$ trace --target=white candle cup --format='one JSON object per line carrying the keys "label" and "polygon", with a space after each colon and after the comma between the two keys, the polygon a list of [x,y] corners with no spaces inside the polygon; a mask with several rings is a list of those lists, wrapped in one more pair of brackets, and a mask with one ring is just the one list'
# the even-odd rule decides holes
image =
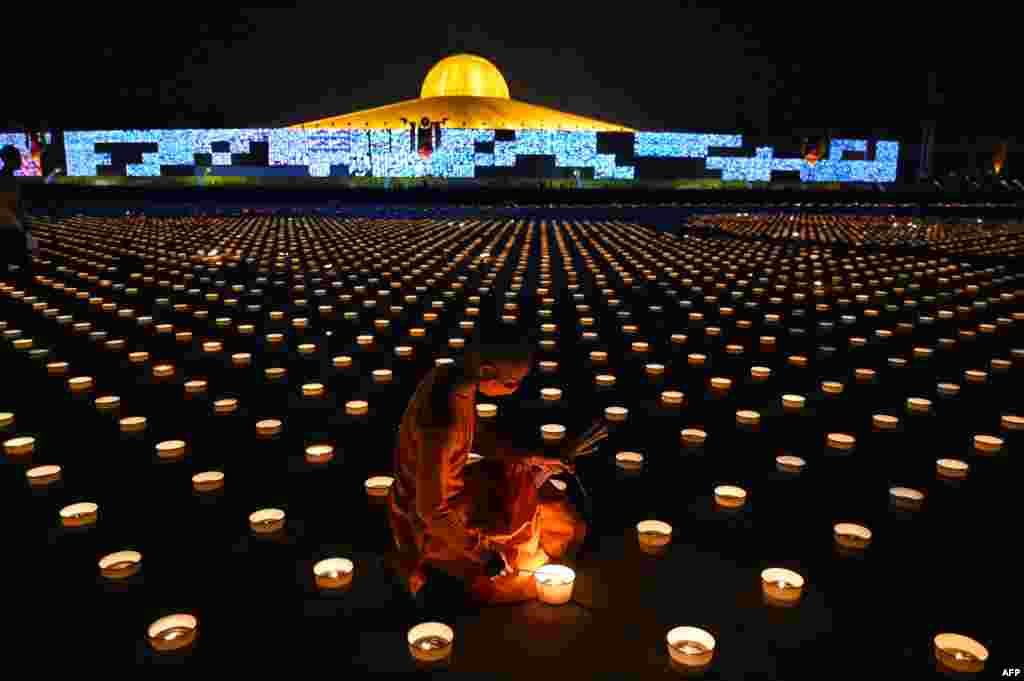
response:
{"label": "white candle cup", "polygon": [[575,571],[565,566],[549,564],[542,567],[534,572],[534,578],[536,585],[538,600],[543,603],[550,605],[561,605],[571,601],[575,578]]}
{"label": "white candle cup", "polygon": [[741,508],[746,504],[748,493],[741,487],[729,485],[721,485],[714,488],[714,498],[717,506],[726,509],[737,509]]}
{"label": "white candle cup", "polygon": [[454,359],[445,357],[435,359],[435,367],[449,367],[454,365],[455,361]]}
{"label": "white candle cup", "polygon": [[825,394],[835,396],[843,393],[845,385],[839,382],[830,381],[826,381],[821,384],[822,390]]}
{"label": "white candle cup", "polygon": [[641,470],[643,466],[644,456],[638,452],[624,451],[616,454],[615,457],[617,467],[623,470],[633,472]]}
{"label": "white candle cup", "polygon": [[215,414],[222,415],[233,413],[237,410],[239,404],[237,399],[233,398],[222,398],[224,399],[219,399],[214,402],[214,410]]}
{"label": "white candle cup", "polygon": [[374,342],[374,336],[370,335],[360,335],[356,337],[357,345],[362,347],[366,347],[371,346]]}
{"label": "white candle cup", "polygon": [[663,375],[665,371],[665,366],[661,364],[655,363],[649,363],[645,365],[645,371],[647,375],[653,377],[657,377]]}
{"label": "white candle cup", "polygon": [[894,487],[889,490],[890,500],[893,506],[900,509],[914,511],[920,510],[923,505],[925,498],[925,494],[918,490],[912,488],[902,487]]}
{"label": "white candle cup", "polygon": [[796,411],[802,409],[805,405],[806,400],[803,396],[791,394],[782,395],[782,403],[785,410]]}
{"label": "white candle cup", "polygon": [[632,352],[640,354],[649,352],[650,347],[647,342],[637,341],[639,342],[631,342],[631,348]]}
{"label": "white candle cup", "polygon": [[364,484],[367,494],[373,497],[386,497],[390,491],[395,479],[388,476],[375,476],[366,480]]}
{"label": "white candle cup", "polygon": [[852,435],[840,433],[828,433],[826,439],[826,443],[829,448],[846,451],[851,450],[855,448],[856,440],[854,436]]}
{"label": "white candle cup", "polygon": [[562,390],[557,388],[544,388],[540,390],[541,398],[545,401],[559,401],[562,396]]}
{"label": "white candle cup", "polygon": [[413,352],[413,348],[410,346],[397,346],[395,349],[395,355],[403,359],[412,357]]}
{"label": "white candle cup", "polygon": [[167,460],[180,458],[185,455],[187,447],[186,442],[181,440],[170,440],[158,443],[155,448],[158,458]]}
{"label": "white candle cup", "polygon": [[984,646],[973,639],[959,634],[942,633],[934,636],[933,643],[936,660],[941,667],[955,672],[976,674],[982,672],[990,653]]}
{"label": "white candle cup", "polygon": [[639,546],[644,553],[659,556],[664,555],[671,543],[673,528],[667,523],[656,520],[640,521],[636,526]]}
{"label": "white candle cup", "polygon": [[751,410],[738,410],[736,413],[736,421],[737,425],[751,427],[756,427],[760,425],[761,419],[759,412]]}
{"label": "white candle cup", "polygon": [[319,445],[312,445],[305,448],[305,458],[308,463],[315,464],[319,464],[326,463],[332,460],[334,456],[334,447],[330,445],[323,444]]}
{"label": "white candle cup", "polygon": [[719,377],[713,377],[710,381],[710,386],[713,391],[722,392],[726,392],[730,390],[732,385],[731,379]]}
{"label": "white candle cup", "polygon": [[541,426],[541,430],[542,440],[547,443],[552,443],[561,441],[564,437],[566,432],[566,426],[559,424],[546,424]]}
{"label": "white candle cup", "polygon": [[610,422],[617,423],[627,421],[629,411],[627,408],[619,406],[610,406],[605,409],[605,417]]}
{"label": "white candle cup", "polygon": [[92,502],[81,502],[66,506],[60,510],[59,514],[61,522],[64,527],[73,528],[91,526],[97,522],[98,516],[98,505]]}
{"label": "white candle cup", "polygon": [[589,355],[591,361],[596,364],[603,364],[607,362],[608,356],[606,352],[602,351],[592,351]]}
{"label": "white candle cup", "polygon": [[205,471],[192,476],[192,480],[193,488],[198,492],[207,493],[223,489],[225,476],[223,472],[217,471]]}
{"label": "white candle cup", "polygon": [[61,467],[57,465],[46,465],[34,467],[26,471],[26,477],[30,486],[35,487],[44,487],[60,480],[62,471]]}
{"label": "white candle cup", "polygon": [[686,334],[671,334],[670,340],[673,344],[680,345],[685,344],[688,338]]}
{"label": "white candle cup", "polygon": [[687,359],[688,365],[696,367],[701,367],[705,365],[706,359],[706,355],[698,353],[693,353],[688,355]]}
{"label": "white candle cup", "polygon": [[146,429],[147,425],[147,417],[137,416],[122,418],[119,423],[120,429],[122,432],[131,433],[137,433]]}
{"label": "white candle cup", "polygon": [[595,381],[598,386],[607,387],[613,386],[616,382],[616,378],[614,375],[606,374],[600,374],[595,377]]}
{"label": "white candle cup", "polygon": [[681,437],[684,444],[690,446],[699,446],[703,445],[707,437],[707,433],[703,430],[697,429],[685,429],[681,431]]}
{"label": "white candle cup", "polygon": [[392,382],[393,378],[393,371],[386,369],[373,370],[372,374],[374,382],[380,384],[384,384]]}
{"label": "white candle cup", "polygon": [[161,618],[150,625],[147,630],[147,639],[151,647],[160,652],[182,651],[192,646],[198,635],[198,620],[193,616],[185,614],[177,614]]}
{"label": "white candle cup", "polygon": [[969,470],[969,465],[964,461],[953,459],[940,459],[936,461],[937,474],[942,478],[949,479],[963,479],[967,477]]}
{"label": "white candle cup", "polygon": [[256,426],[257,434],[264,437],[277,435],[282,431],[283,425],[282,421],[275,419],[267,419],[257,422]]}
{"label": "white candle cup", "polygon": [[203,343],[202,348],[203,352],[209,354],[213,354],[220,353],[223,349],[223,343],[218,341],[208,341]]}
{"label": "white candle cup", "polygon": [[273,508],[268,508],[255,511],[249,515],[249,520],[250,528],[258,534],[270,534],[278,532],[284,528],[286,521],[286,514],[284,510]]}
{"label": "white candle cup", "polygon": [[872,537],[871,531],[867,528],[858,524],[846,523],[839,523],[834,526],[834,536],[836,544],[841,548],[854,551],[860,551],[866,549],[870,544]]}
{"label": "white candle cup", "polygon": [[761,573],[762,591],[765,601],[772,605],[783,606],[791,606],[796,604],[801,598],[805,582],[804,578],[799,574],[793,571],[781,568],[768,568]]}
{"label": "white candle cup", "polygon": [[[70,366],[68,362],[61,361],[59,362],[54,362],[47,364],[47,374],[53,376],[60,376],[66,374]],[[74,384],[69,381],[69,386],[72,390],[76,389]]]}
{"label": "white candle cup", "polygon": [[539,365],[541,372],[549,374],[555,372],[558,368],[558,362],[554,361],[541,361]]}
{"label": "white candle cup", "polygon": [[876,377],[876,373],[873,369],[859,368],[855,370],[855,377],[858,382],[865,383],[873,381]]}
{"label": "white candle cup", "polygon": [[252,357],[251,353],[236,353],[231,356],[232,365],[236,367],[246,367],[251,365]]}
{"label": "white candle cup", "polygon": [[7,427],[13,424],[15,419],[15,414],[8,412],[0,412],[0,427]]}
{"label": "white candle cup", "polygon": [[152,372],[154,377],[159,378],[167,378],[173,376],[175,372],[175,366],[168,364],[161,364],[154,366]]}
{"label": "white candle cup", "polygon": [[670,660],[673,666],[683,671],[690,672],[700,671],[709,666],[713,659],[716,643],[714,637],[705,630],[693,627],[676,627],[667,633],[666,642]]}
{"label": "white candle cup", "polygon": [[347,356],[340,356],[333,358],[332,363],[335,368],[343,369],[351,367],[353,361],[351,357]]}
{"label": "white candle cup", "polygon": [[347,589],[351,585],[354,573],[354,565],[351,560],[344,558],[329,558],[317,562],[313,567],[313,572],[315,583],[318,589],[331,591]]}
{"label": "white candle cup", "polygon": [[930,412],[932,405],[930,400],[923,398],[908,398],[906,402],[907,410],[912,413],[922,414]]}
{"label": "white candle cup", "polygon": [[1001,426],[1004,430],[1011,431],[1017,431],[1024,430],[1024,417],[1013,415],[1003,415],[1001,418]]}
{"label": "white candle cup", "polygon": [[498,405],[486,403],[476,404],[476,409],[477,415],[481,418],[492,418],[496,416],[498,411]]}
{"label": "white candle cup", "polygon": [[872,416],[872,421],[873,427],[877,430],[888,430],[895,429],[899,423],[899,418],[894,416],[883,414],[876,414]]}
{"label": "white candle cup", "polygon": [[777,469],[781,472],[793,474],[799,474],[806,468],[806,461],[800,457],[789,455],[781,455],[775,458]]}
{"label": "white candle cup", "polygon": [[411,628],[406,636],[410,652],[417,664],[431,666],[443,663],[450,659],[452,653],[454,638],[454,632],[450,627],[441,623],[430,622],[417,625]]}
{"label": "white candle cup", "polygon": [[297,349],[300,354],[305,355],[310,355],[316,352],[317,348],[316,344],[309,343],[306,343],[298,345]]}
{"label": "white candle cup", "polygon": [[98,564],[101,575],[107,579],[116,580],[126,579],[138,574],[142,566],[142,554],[132,550],[126,550],[108,554],[99,560]]}
{"label": "white candle cup", "polygon": [[997,453],[1004,447],[1004,440],[1000,437],[989,435],[976,435],[973,437],[975,450],[980,453],[985,454],[992,454]]}
{"label": "white candle cup", "polygon": [[756,366],[751,368],[751,377],[755,380],[764,380],[768,379],[771,375],[771,369],[767,367]]}
{"label": "white candle cup", "polygon": [[684,393],[677,391],[663,391],[661,394],[661,400],[663,405],[671,407],[677,407],[682,405],[684,398]]}

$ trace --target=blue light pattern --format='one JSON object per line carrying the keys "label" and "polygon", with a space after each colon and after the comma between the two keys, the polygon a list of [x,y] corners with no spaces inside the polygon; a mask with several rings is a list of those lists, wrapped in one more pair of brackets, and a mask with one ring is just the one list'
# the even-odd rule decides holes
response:
{"label": "blue light pattern", "polygon": [[[160,176],[162,166],[195,166],[197,154],[209,155],[214,166],[230,167],[232,154],[250,154],[252,142],[268,143],[270,167],[294,167],[316,178],[330,175],[473,178],[481,167],[513,168],[521,155],[553,156],[556,168],[593,169],[596,179],[636,179],[635,166],[617,164],[614,155],[598,153],[596,131],[517,130],[513,140],[495,140],[495,130],[444,129],[442,146],[426,159],[410,149],[410,131],[406,128],[389,130],[279,129],[152,130],[66,132],[65,137],[68,176],[95,176],[101,166],[111,166],[110,154],[95,152],[96,143],[155,143],[159,151],[143,153],[144,163],[127,165],[129,176]],[[720,157],[708,155],[711,148],[743,148],[742,135],[659,132],[639,132],[634,135],[634,157],[704,159],[707,171],[720,171],[722,180],[771,181],[773,172],[799,172],[802,182],[895,182],[900,144],[888,141],[876,142],[875,161],[842,159],[845,152],[868,152],[866,140],[833,139],[828,157],[812,166],[801,158],[775,158],[773,147],[756,147],[753,157]],[[494,143],[492,153],[476,152],[477,143]],[[212,152],[214,142],[228,143],[230,152]]]}
{"label": "blue light pattern", "polygon": [[6,133],[0,132],[0,148],[11,145],[18,149],[22,157],[22,164],[20,169],[15,171],[15,176],[37,176],[41,175],[41,171],[33,161],[31,154],[31,150],[25,133]]}

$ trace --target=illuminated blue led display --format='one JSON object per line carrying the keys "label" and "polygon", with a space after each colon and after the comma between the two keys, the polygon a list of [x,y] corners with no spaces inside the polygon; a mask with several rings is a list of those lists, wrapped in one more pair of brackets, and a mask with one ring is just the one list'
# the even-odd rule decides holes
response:
{"label": "illuminated blue led display", "polygon": [[24,133],[6,133],[0,132],[0,148],[11,145],[18,149],[22,158],[22,163],[21,168],[15,171],[15,176],[39,176],[41,171],[31,157],[31,152],[28,139]]}
{"label": "illuminated blue led display", "polygon": [[[112,153],[96,152],[96,144],[150,144],[157,151],[139,150],[124,167],[128,176],[160,176],[163,166],[198,167],[200,155],[224,174],[233,163],[232,154],[253,154],[252,143],[267,143],[269,166],[291,168],[316,178],[338,175],[417,178],[421,177],[474,178],[477,168],[513,168],[521,156],[551,156],[557,169],[592,169],[597,179],[637,179],[637,168],[632,165],[618,165],[614,155],[598,153],[598,132],[586,131],[515,130],[512,140],[495,140],[495,130],[443,129],[441,145],[426,159],[411,148],[409,128],[386,130],[285,129],[151,130],[67,132],[65,138],[68,176],[94,176],[113,165]],[[803,182],[895,182],[900,144],[887,141],[876,142],[874,161],[843,159],[847,151],[867,156],[868,140],[833,139],[828,156],[813,166],[801,158],[775,158],[772,147],[757,147],[751,157],[721,157],[713,155],[712,148],[743,148],[742,135],[659,132],[635,132],[632,151],[637,159],[652,158],[704,159],[706,171],[719,173],[722,180],[771,181],[773,172],[798,172]],[[493,152],[477,152],[479,143],[492,143]]]}

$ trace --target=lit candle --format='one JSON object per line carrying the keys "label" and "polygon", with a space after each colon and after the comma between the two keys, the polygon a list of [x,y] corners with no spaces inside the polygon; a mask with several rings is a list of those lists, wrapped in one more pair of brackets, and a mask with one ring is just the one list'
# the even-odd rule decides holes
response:
{"label": "lit candle", "polygon": [[306,448],[305,453],[307,462],[316,464],[328,462],[333,459],[334,453],[334,447],[325,443],[320,445],[313,445]]}
{"label": "lit candle", "polygon": [[90,526],[96,523],[98,516],[98,505],[91,502],[80,502],[65,507],[60,510],[59,515],[63,526],[68,527],[77,527]]}
{"label": "lit candle", "polygon": [[1024,417],[1013,415],[1003,415],[1001,418],[1001,425],[1004,430],[1015,431],[1024,430]]}
{"label": "lit candle", "polygon": [[147,630],[148,642],[155,650],[165,652],[184,650],[192,645],[198,635],[198,621],[195,617],[185,614],[177,614],[161,618],[151,624]]}
{"label": "lit candle", "polygon": [[538,600],[549,605],[559,605],[567,603],[571,600],[575,577],[575,571],[565,566],[548,564],[533,572],[537,590]]}
{"label": "lit candle", "polygon": [[806,461],[800,457],[789,455],[781,455],[775,458],[777,469],[782,472],[797,474],[803,471],[806,465]]}
{"label": "lit candle", "polygon": [[186,393],[192,394],[196,394],[205,392],[207,388],[207,382],[204,380],[189,380],[184,385]]}
{"label": "lit candle", "polygon": [[975,449],[980,453],[990,454],[998,452],[1002,449],[1004,442],[1002,438],[990,435],[974,435],[974,441]]}
{"label": "lit candle", "polygon": [[546,424],[541,426],[542,439],[546,442],[555,442],[559,441],[564,437],[566,430],[565,426],[560,424]]}
{"label": "lit candle", "polygon": [[441,367],[449,367],[454,365],[454,359],[442,357],[435,360],[435,366],[440,368]]}
{"label": "lit candle", "polygon": [[147,421],[146,417],[139,416],[122,418],[119,423],[122,432],[139,432],[146,429]]}
{"label": "lit candle", "polygon": [[387,476],[375,476],[366,480],[364,484],[367,492],[370,496],[379,497],[387,496],[394,482],[394,478]]}
{"label": "lit candle", "polygon": [[767,367],[756,366],[751,368],[751,377],[756,380],[763,380],[768,379],[771,375],[771,369]]}
{"label": "lit candle", "polygon": [[316,586],[324,590],[339,590],[348,587],[352,582],[354,571],[354,565],[351,560],[344,558],[330,558],[319,561],[314,565],[313,570]]}
{"label": "lit candle", "polygon": [[802,409],[806,402],[805,397],[793,394],[787,394],[782,396],[783,409],[796,411]]}
{"label": "lit candle", "polygon": [[302,392],[303,396],[308,398],[321,397],[325,394],[325,386],[320,383],[307,383],[302,386]]}
{"label": "lit candle", "polygon": [[9,412],[0,412],[0,427],[6,427],[12,425],[14,422],[14,414]]}
{"label": "lit candle", "polygon": [[284,527],[286,519],[286,515],[283,510],[274,508],[268,508],[255,511],[249,515],[249,523],[252,530],[257,533],[262,534],[267,534],[276,532],[280,530]]}
{"label": "lit candle", "polygon": [[714,496],[716,504],[720,507],[728,509],[738,509],[745,505],[747,497],[747,492],[742,487],[727,485],[721,485],[714,488]]}
{"label": "lit candle", "polygon": [[231,359],[234,366],[238,367],[242,367],[249,366],[251,363],[252,357],[250,353],[234,353]]}
{"label": "lit candle", "polygon": [[413,348],[410,346],[397,346],[395,349],[396,356],[403,358],[408,358],[412,356],[413,352]]}
{"label": "lit candle", "polygon": [[31,468],[26,471],[26,476],[31,487],[43,487],[59,480],[61,476],[61,467],[57,465],[45,465]]}
{"label": "lit candle", "polygon": [[426,333],[426,329],[420,327],[410,328],[410,335],[415,338],[420,338],[425,337]]}
{"label": "lit candle", "polygon": [[192,476],[193,487],[196,491],[205,493],[215,491],[221,489],[224,485],[224,473],[219,471],[205,471]]}
{"label": "lit candle", "polygon": [[979,370],[968,370],[964,372],[966,380],[970,383],[977,384],[984,383],[987,379],[987,373]]}
{"label": "lit candle", "polygon": [[916,489],[904,487],[892,487],[889,491],[891,502],[895,507],[907,510],[919,510],[923,504],[925,497],[924,493]]}
{"label": "lit candle", "polygon": [[607,420],[611,422],[624,422],[628,416],[628,409],[620,406],[610,406],[605,409],[605,415]]}
{"label": "lit candle", "polygon": [[449,626],[439,623],[430,622],[417,625],[409,630],[407,637],[410,653],[417,662],[431,665],[447,661],[451,655],[454,638],[454,632]]}
{"label": "lit candle", "polygon": [[[47,364],[47,371],[50,376],[58,376],[66,374],[69,368],[69,363],[62,361],[60,362],[54,362]],[[72,383],[71,387],[74,391],[74,386]]]}
{"label": "lit candle", "polygon": [[673,527],[667,523],[656,520],[647,520],[637,524],[638,541],[642,552],[654,555],[663,555],[671,542]]}
{"label": "lit candle", "polygon": [[756,426],[760,424],[760,415],[757,411],[749,410],[738,410],[736,413],[736,420],[739,425],[752,426]]}
{"label": "lit candle", "polygon": [[799,601],[805,582],[804,578],[797,573],[790,570],[779,568],[765,569],[761,574],[763,594],[768,603],[774,605],[792,605]]}
{"label": "lit candle", "polygon": [[952,479],[962,479],[967,477],[969,469],[969,465],[964,461],[952,459],[939,459],[936,463],[938,475],[943,478]]}
{"label": "lit candle", "polygon": [[333,358],[332,363],[335,368],[348,368],[352,366],[352,358],[349,356],[340,356]]}
{"label": "lit candle", "polygon": [[858,524],[846,523],[839,523],[834,526],[834,535],[836,543],[843,548],[858,551],[867,548],[871,541],[872,537],[871,531],[867,528]]}
{"label": "lit candle", "polygon": [[831,448],[843,450],[852,450],[855,446],[856,440],[854,436],[852,435],[840,433],[829,433],[827,436],[827,445]]}
{"label": "lit candle", "polygon": [[542,361],[538,364],[540,368],[543,373],[551,373],[555,372],[558,368],[558,362],[554,361]]}
{"label": "lit candle", "polygon": [[170,440],[161,442],[156,445],[157,456],[162,459],[175,459],[184,456],[186,449],[186,443],[181,440]]}
{"label": "lit candle", "polygon": [[359,335],[356,340],[358,345],[365,347],[372,345],[374,341],[374,336],[370,335]]}
{"label": "lit candle", "polygon": [[101,575],[106,578],[114,580],[128,578],[138,573],[141,569],[142,554],[137,551],[126,550],[109,554],[100,559],[98,563]]}
{"label": "lit candle", "polygon": [[714,637],[706,631],[695,627],[677,627],[668,632],[666,639],[667,646],[671,662],[681,669],[689,671],[698,671],[707,667],[712,662],[716,643]]}
{"label": "lit candle", "polygon": [[120,398],[117,396],[101,396],[95,400],[95,405],[98,411],[110,411],[116,409],[120,406]]}
{"label": "lit candle", "polygon": [[278,434],[281,432],[283,425],[282,421],[275,419],[268,419],[257,422],[256,427],[257,433],[262,436],[269,436]]}
{"label": "lit candle", "polygon": [[606,362],[608,357],[606,352],[602,351],[593,351],[589,354],[591,361],[597,364],[602,364]]}
{"label": "lit candle", "polygon": [[316,352],[317,348],[316,344],[309,343],[306,343],[298,345],[297,349],[300,354],[305,355],[310,355]]}
{"label": "lit candle", "polygon": [[543,388],[540,392],[543,400],[548,401],[557,401],[561,399],[562,395],[562,391],[557,388]]}
{"label": "lit candle", "polygon": [[93,387],[93,378],[88,376],[82,376],[80,377],[76,377],[69,379],[68,383],[71,391],[76,392],[83,392],[89,390]]}
{"label": "lit candle", "polygon": [[208,341],[203,343],[202,348],[204,353],[213,354],[220,353],[223,349],[223,343],[218,341]]}
{"label": "lit candle", "polygon": [[659,376],[663,374],[665,370],[665,366],[661,364],[655,363],[649,363],[645,365],[645,372],[650,376]]}
{"label": "lit candle", "polygon": [[710,382],[712,390],[723,392],[727,391],[731,388],[732,382],[729,378],[713,377]]}
{"label": "lit candle", "polygon": [[174,366],[169,364],[160,364],[155,366],[154,365],[152,372],[155,377],[162,378],[173,376],[175,372]]}
{"label": "lit candle", "polygon": [[214,409],[215,413],[220,415],[234,413],[238,407],[238,400],[234,398],[222,398],[224,399],[219,399],[214,402]]}
{"label": "lit candle", "polygon": [[687,361],[689,365],[697,367],[704,366],[706,360],[706,356],[702,354],[696,353],[688,355]]}
{"label": "lit candle", "polygon": [[873,381],[876,375],[876,373],[873,369],[859,368],[855,370],[855,376],[858,381],[863,383]]}
{"label": "lit candle", "polygon": [[476,405],[476,409],[477,413],[480,418],[491,418],[497,415],[498,408],[496,404],[483,403]]}
{"label": "lit candle", "polygon": [[973,639],[959,634],[942,633],[935,636],[933,641],[936,659],[942,667],[954,671],[964,673],[980,673],[984,668],[989,655],[988,651],[984,646]]}
{"label": "lit candle", "polygon": [[681,436],[684,443],[691,446],[700,446],[705,442],[707,435],[705,431],[698,429],[685,429],[681,431]]}
{"label": "lit candle", "polygon": [[264,372],[267,379],[272,381],[279,380],[286,376],[287,372],[287,369],[283,367],[271,367],[265,369]]}
{"label": "lit candle", "polygon": [[926,413],[930,411],[932,404],[930,400],[923,398],[908,398],[906,402],[908,411],[915,413]]}
{"label": "lit candle", "polygon": [[638,452],[625,451],[615,454],[616,465],[620,468],[627,471],[637,471],[642,468],[644,460],[644,456]]}
{"label": "lit candle", "polygon": [[[448,344],[450,348],[457,349],[461,349],[465,347],[465,339],[461,338],[450,338]],[[546,342],[551,342],[549,341],[543,341],[542,344]]]}
{"label": "lit candle", "polygon": [[670,390],[661,392],[661,400],[664,405],[669,406],[679,406],[683,403],[684,397],[683,392]]}

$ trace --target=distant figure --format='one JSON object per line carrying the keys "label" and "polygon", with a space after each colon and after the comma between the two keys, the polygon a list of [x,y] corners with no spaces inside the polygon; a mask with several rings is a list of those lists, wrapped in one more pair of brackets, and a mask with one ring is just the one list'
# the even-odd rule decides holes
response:
{"label": "distant figure", "polygon": [[2,269],[0,275],[8,275],[11,266],[21,267],[22,274],[29,261],[29,254],[32,244],[31,234],[23,213],[18,183],[13,173],[22,167],[22,155],[15,146],[9,145],[0,149],[0,160],[3,164],[0,170],[0,265]]}

